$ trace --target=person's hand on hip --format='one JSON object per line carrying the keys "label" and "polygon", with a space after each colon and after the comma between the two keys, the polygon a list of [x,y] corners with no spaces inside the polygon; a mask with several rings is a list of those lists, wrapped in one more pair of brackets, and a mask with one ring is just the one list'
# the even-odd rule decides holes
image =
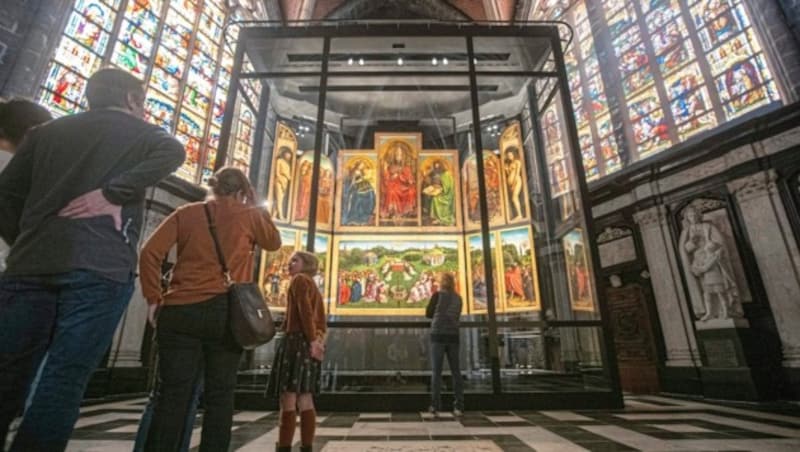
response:
{"label": "person's hand on hip", "polygon": [[70,201],[67,206],[59,211],[58,216],[73,219],[81,219],[98,217],[107,215],[112,217],[116,231],[121,231],[122,227],[121,211],[122,207],[111,203],[104,196],[101,189],[97,189],[79,196]]}

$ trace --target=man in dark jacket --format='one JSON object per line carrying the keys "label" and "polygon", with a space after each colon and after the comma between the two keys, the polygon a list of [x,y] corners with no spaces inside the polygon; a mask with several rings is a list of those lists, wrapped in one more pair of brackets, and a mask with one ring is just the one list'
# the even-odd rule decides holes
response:
{"label": "man in dark jacket", "polygon": [[176,169],[186,156],[180,143],[160,128],[144,121],[144,91],[140,80],[118,69],[101,69],[90,78],[85,92],[91,111],[58,119],[31,130],[0,177],[0,236],[11,245],[5,274],[0,279],[0,450],[4,444],[8,426],[21,407],[31,381],[45,353],[48,357],[41,372],[41,379],[13,443],[11,451],[64,451],[79,413],[79,406],[90,376],[109,347],[114,331],[133,293],[138,243],[143,218],[145,190]]}

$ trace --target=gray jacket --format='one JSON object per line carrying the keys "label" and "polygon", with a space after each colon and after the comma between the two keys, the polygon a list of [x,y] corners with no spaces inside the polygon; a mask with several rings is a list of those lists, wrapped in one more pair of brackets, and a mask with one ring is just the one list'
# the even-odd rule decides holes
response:
{"label": "gray jacket", "polygon": [[426,317],[433,319],[431,327],[431,335],[434,340],[441,336],[458,336],[459,332],[459,320],[462,308],[462,301],[461,296],[453,292],[445,291],[440,291],[433,295],[426,309]]}
{"label": "gray jacket", "polygon": [[[6,274],[25,276],[53,274],[88,269],[112,280],[128,282],[136,269],[137,247],[143,220],[145,188],[153,185],[176,169],[185,158],[182,144],[162,129],[124,112],[110,109],[100,109],[64,117],[32,129],[0,176],[0,237],[12,245],[7,262]],[[110,216],[81,219],[60,218],[57,213],[75,197],[98,188],[102,189],[105,199],[122,207],[122,231],[117,231]]]}

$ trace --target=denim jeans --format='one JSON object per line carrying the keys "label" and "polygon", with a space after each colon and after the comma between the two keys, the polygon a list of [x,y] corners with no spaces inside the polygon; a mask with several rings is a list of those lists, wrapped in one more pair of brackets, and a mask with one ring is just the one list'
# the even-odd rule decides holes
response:
{"label": "denim jeans", "polygon": [[41,378],[11,447],[11,451],[57,451],[65,449],[79,414],[79,406],[90,378],[109,346],[120,318],[130,300],[134,286],[133,280],[123,283],[111,280],[92,272],[78,270],[55,275],[23,277],[6,275],[0,279],[0,447],[2,446],[10,423],[23,407],[26,395],[39,365],[47,352],[48,358],[41,371]]}
{"label": "denim jeans", "polygon": [[459,360],[459,342],[441,342],[431,341],[432,380],[431,383],[431,406],[437,411],[441,411],[441,388],[443,364],[444,357],[446,355],[451,371],[453,381],[454,397],[454,409],[464,410],[463,384]]}
{"label": "denim jeans", "polygon": [[186,305],[165,306],[159,315],[157,330],[159,353],[159,383],[160,389],[145,447],[145,451],[178,451],[197,376],[202,368],[204,384],[204,408],[200,452],[227,451],[230,444],[236,377],[242,350],[234,341],[228,325],[228,296],[224,294],[203,302]]}
{"label": "denim jeans", "polygon": [[[202,376],[198,378],[193,389],[192,397],[183,428],[180,444],[179,452],[188,452],[189,450],[200,397],[203,390]],[[140,420],[136,435],[133,452],[143,452],[145,445],[152,423],[153,414],[158,400],[159,388],[156,387],[147,404]]]}

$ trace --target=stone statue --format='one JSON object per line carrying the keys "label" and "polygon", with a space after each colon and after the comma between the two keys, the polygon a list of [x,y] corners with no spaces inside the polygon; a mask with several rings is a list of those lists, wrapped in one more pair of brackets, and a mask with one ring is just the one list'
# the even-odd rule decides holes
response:
{"label": "stone statue", "polygon": [[681,258],[689,287],[694,314],[703,322],[714,318],[723,319],[743,317],[736,283],[733,278],[729,257],[723,235],[715,225],[708,221],[704,221],[701,212],[693,206],[687,206],[683,212],[683,229],[679,239]]}

